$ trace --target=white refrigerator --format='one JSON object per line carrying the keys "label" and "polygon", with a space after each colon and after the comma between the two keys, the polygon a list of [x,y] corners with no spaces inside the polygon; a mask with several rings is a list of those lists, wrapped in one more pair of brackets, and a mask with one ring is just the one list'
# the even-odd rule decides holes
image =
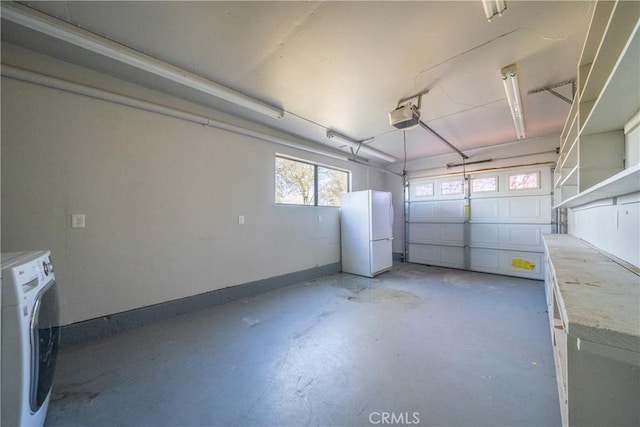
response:
{"label": "white refrigerator", "polygon": [[393,210],[391,193],[371,190],[367,190],[340,194],[341,209],[341,237],[342,259],[342,271],[349,273],[370,277],[388,270],[392,267],[392,240]]}

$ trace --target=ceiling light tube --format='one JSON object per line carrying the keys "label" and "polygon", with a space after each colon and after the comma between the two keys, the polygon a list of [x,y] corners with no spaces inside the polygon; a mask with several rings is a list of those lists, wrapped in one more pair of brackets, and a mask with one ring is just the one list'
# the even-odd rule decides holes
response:
{"label": "ceiling light tube", "polygon": [[358,153],[367,154],[378,158],[388,162],[396,162],[398,159],[388,154],[370,147],[366,145],[364,145],[363,141],[357,141],[353,139],[343,135],[331,130],[327,130],[326,137],[343,143],[354,150]]}
{"label": "ceiling light tube", "polygon": [[487,18],[489,22],[497,15],[501,17],[503,13],[507,8],[506,1],[504,0],[482,0],[484,11]]}
{"label": "ceiling light tube", "polygon": [[521,100],[519,92],[519,88],[515,64],[506,67],[501,70],[502,78],[515,129],[517,138],[522,140],[525,136],[525,129],[523,113]]}
{"label": "ceiling light tube", "polygon": [[23,5],[11,2],[2,2],[2,18],[30,29],[58,39],[139,69],[153,74],[251,110],[275,118],[281,118],[284,114],[283,109],[273,106],[209,80],[115,42]]}
{"label": "ceiling light tube", "polygon": [[223,130],[296,149],[344,161],[350,160],[347,156],[337,152],[331,152],[265,133],[247,128],[165,106],[96,88],[10,66],[3,64],[0,69],[0,75],[6,77],[76,94],[162,115],[214,128]]}

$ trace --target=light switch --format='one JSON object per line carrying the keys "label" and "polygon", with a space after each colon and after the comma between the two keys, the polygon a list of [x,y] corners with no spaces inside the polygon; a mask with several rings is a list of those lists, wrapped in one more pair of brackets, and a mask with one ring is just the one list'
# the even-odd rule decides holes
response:
{"label": "light switch", "polygon": [[71,219],[72,224],[72,228],[85,228],[85,215],[83,214],[72,214]]}
{"label": "light switch", "polygon": [[245,219],[244,215],[239,215],[238,218],[238,223],[239,225],[243,225],[245,223]]}
{"label": "light switch", "polygon": [[322,215],[318,215],[317,218],[317,222],[320,223],[322,222]]}

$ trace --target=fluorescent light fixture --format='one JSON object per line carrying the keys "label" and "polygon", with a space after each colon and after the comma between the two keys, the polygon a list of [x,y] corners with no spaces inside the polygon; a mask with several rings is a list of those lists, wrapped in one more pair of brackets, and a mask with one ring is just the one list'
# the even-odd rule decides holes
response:
{"label": "fluorescent light fixture", "polygon": [[281,118],[284,114],[283,109],[271,105],[179,68],[80,28],[26,6],[12,2],[2,2],[2,18],[27,28],[58,39],[125,64],[161,77],[254,111],[275,118]]}
{"label": "fluorescent light fixture", "polygon": [[41,74],[3,64],[0,68],[0,75],[10,78],[31,83],[42,86],[64,91],[142,110],[226,131],[269,142],[344,161],[351,160],[347,156],[337,152],[331,152],[293,141],[203,116],[183,111],[123,95]]}
{"label": "fluorescent light fixture", "polygon": [[393,162],[397,161],[397,159],[383,152],[370,147],[366,145],[361,141],[357,141],[353,139],[343,135],[331,130],[327,130],[326,137],[343,143],[357,152],[370,155],[389,162]]}
{"label": "fluorescent light fixture", "polygon": [[489,22],[497,15],[501,17],[503,13],[507,8],[506,1],[504,0],[482,0],[484,10],[487,18]]}
{"label": "fluorescent light fixture", "polygon": [[525,129],[523,113],[521,100],[519,92],[519,87],[517,77],[517,73],[515,64],[506,67],[501,70],[502,78],[507,98],[514,124],[517,138],[521,139],[525,137]]}

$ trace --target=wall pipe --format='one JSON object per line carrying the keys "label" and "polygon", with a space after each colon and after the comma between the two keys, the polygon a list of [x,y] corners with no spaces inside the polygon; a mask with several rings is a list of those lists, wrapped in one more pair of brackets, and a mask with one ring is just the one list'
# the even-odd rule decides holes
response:
{"label": "wall pipe", "polygon": [[[348,161],[349,157],[320,150],[270,135],[206,117],[119,94],[77,83],[37,73],[8,65],[2,64],[0,71],[2,76],[84,96],[167,116],[206,126],[223,130],[277,144],[344,161]],[[363,166],[371,167],[364,163]]]}

